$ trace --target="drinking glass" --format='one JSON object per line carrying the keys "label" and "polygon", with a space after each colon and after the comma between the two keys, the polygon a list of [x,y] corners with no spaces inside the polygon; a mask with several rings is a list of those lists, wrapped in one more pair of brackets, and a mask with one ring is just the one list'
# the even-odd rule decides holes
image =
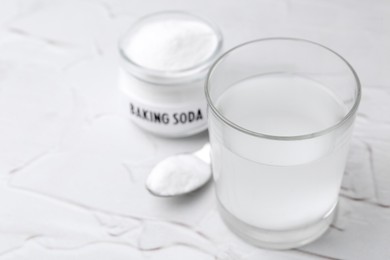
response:
{"label": "drinking glass", "polygon": [[208,117],[213,173],[220,213],[228,227],[244,239],[256,245],[267,248],[280,249],[294,248],[309,243],[322,235],[328,228],[334,217],[354,120],[361,96],[361,90],[359,80],[353,68],[342,56],[322,45],[308,40],[288,38],[271,38],[256,40],[242,44],[225,53],[215,62],[208,75],[205,90],[209,107]]}

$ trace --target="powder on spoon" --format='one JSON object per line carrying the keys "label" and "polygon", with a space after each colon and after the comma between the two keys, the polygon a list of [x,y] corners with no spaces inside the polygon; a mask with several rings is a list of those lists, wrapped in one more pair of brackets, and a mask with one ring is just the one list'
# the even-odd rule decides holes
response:
{"label": "powder on spoon", "polygon": [[208,181],[210,177],[210,165],[197,157],[189,154],[187,155],[178,155],[170,157],[162,161],[153,169],[148,178],[146,184],[147,188],[154,194],[162,196],[171,196],[183,194],[194,190],[200,187]]}

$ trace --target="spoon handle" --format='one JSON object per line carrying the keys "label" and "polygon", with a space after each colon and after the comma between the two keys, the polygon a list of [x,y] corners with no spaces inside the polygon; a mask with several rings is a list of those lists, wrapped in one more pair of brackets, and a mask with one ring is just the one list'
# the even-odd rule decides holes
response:
{"label": "spoon handle", "polygon": [[194,152],[193,155],[198,158],[204,162],[208,164],[210,164],[211,159],[210,156],[210,143],[206,143],[200,150]]}

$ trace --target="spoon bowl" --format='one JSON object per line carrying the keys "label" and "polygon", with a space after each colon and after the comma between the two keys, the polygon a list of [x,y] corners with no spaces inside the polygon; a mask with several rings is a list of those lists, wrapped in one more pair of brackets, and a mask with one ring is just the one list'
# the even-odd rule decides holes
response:
{"label": "spoon bowl", "polygon": [[145,184],[146,188],[152,195],[160,197],[173,197],[188,194],[193,192],[204,186],[211,178],[210,155],[210,147],[208,143],[199,150],[190,154],[178,154],[167,158],[161,161],[153,168],[148,177]]}

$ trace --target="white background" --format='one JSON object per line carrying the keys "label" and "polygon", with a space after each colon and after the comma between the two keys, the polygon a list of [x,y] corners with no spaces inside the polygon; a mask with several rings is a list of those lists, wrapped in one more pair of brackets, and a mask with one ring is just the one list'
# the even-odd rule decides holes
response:
{"label": "white background", "polygon": [[[390,2],[385,0],[276,0],[238,1],[230,0],[210,1],[203,0],[185,1],[165,0],[161,1],[129,0],[0,0],[0,259],[198,259],[251,259],[390,259]],[[117,39],[138,17],[152,12],[170,9],[186,10],[210,19],[220,26],[225,38],[225,49],[248,40],[274,36],[299,37],[319,42],[342,54],[355,67],[363,86],[363,96],[344,180],[337,220],[323,237],[310,245],[291,251],[267,251],[250,246],[234,236],[222,223],[216,210],[212,184],[190,197],[171,199],[159,199],[151,196],[144,190],[144,178],[158,160],[175,153],[193,151],[207,141],[207,133],[190,138],[178,140],[163,139],[147,134],[136,127],[118,110],[117,73],[118,64]]]}

